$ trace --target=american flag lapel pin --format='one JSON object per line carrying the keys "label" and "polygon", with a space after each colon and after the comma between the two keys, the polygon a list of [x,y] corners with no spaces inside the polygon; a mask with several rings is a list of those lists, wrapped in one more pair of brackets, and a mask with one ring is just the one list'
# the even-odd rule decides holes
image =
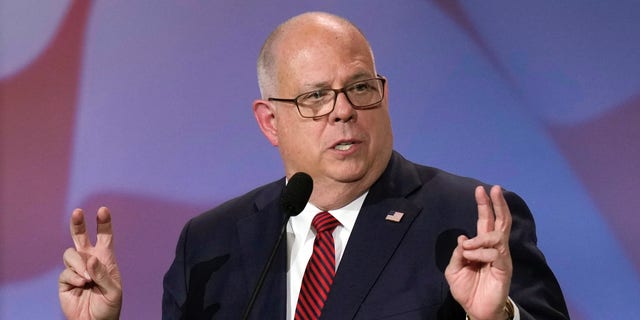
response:
{"label": "american flag lapel pin", "polygon": [[390,211],[388,215],[386,216],[385,220],[395,222],[397,223],[400,222],[404,214],[404,213],[397,211]]}

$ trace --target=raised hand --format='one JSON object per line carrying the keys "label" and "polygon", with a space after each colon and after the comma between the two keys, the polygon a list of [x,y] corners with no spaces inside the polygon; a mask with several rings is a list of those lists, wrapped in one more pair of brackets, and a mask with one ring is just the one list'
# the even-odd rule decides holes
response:
{"label": "raised hand", "polygon": [[83,210],[79,209],[74,210],[71,217],[70,225],[71,235],[76,248],[68,248],[64,253],[63,258],[66,269],[59,275],[59,297],[62,310],[67,319],[119,319],[122,301],[122,292],[121,277],[116,260],[113,247],[113,234],[110,214],[108,208],[102,207],[97,211],[97,238],[95,246],[91,244],[84,220]]}
{"label": "raised hand", "polygon": [[509,209],[499,186],[492,187],[490,192],[491,198],[487,195],[483,187],[478,186],[475,191],[475,196],[478,207],[477,236],[470,239],[463,235],[458,238],[458,244],[445,271],[445,275],[450,287],[451,293],[456,300],[465,310],[472,320],[483,320],[506,319],[507,315],[504,308],[509,291],[513,267],[509,247],[509,238],[512,220]]}

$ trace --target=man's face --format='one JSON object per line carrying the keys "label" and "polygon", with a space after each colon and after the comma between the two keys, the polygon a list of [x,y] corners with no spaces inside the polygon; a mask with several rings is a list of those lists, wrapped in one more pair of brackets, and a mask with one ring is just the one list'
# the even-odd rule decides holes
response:
{"label": "man's face", "polygon": [[[385,97],[378,107],[366,110],[354,110],[343,93],[338,94],[335,108],[329,115],[316,119],[302,118],[293,104],[273,102],[276,106],[277,144],[284,162],[287,177],[300,170],[309,173],[316,183],[330,184],[335,182],[348,183],[367,181],[368,187],[376,180],[386,166],[392,150],[392,133],[388,109],[387,88],[385,88]],[[364,38],[357,32],[334,32],[321,29],[296,32],[281,45],[278,52],[280,59],[277,64],[277,98],[292,98],[306,92],[324,88],[340,88],[357,81],[376,77],[373,59]]]}

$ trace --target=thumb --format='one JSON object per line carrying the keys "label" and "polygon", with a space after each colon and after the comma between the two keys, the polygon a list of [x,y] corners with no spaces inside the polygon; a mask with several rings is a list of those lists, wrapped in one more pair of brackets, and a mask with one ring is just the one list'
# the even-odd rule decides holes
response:
{"label": "thumb", "polygon": [[453,251],[449,264],[446,269],[445,274],[452,274],[456,273],[466,265],[466,260],[463,256],[463,252],[464,250],[461,243],[468,239],[465,235],[460,235],[457,239],[457,245]]}
{"label": "thumb", "polygon": [[119,284],[115,278],[109,272],[107,268],[99,259],[93,256],[88,259],[87,264],[87,270],[90,276],[93,281],[99,288],[105,298],[110,301],[119,301],[121,298],[121,289]]}

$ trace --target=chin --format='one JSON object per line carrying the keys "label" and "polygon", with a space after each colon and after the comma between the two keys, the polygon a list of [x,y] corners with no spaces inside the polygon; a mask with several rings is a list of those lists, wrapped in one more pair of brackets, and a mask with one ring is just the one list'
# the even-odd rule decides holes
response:
{"label": "chin", "polygon": [[359,181],[363,179],[366,175],[367,169],[363,168],[355,168],[350,166],[346,168],[342,168],[338,171],[334,171],[332,175],[334,178],[334,180],[344,183],[351,183]]}

